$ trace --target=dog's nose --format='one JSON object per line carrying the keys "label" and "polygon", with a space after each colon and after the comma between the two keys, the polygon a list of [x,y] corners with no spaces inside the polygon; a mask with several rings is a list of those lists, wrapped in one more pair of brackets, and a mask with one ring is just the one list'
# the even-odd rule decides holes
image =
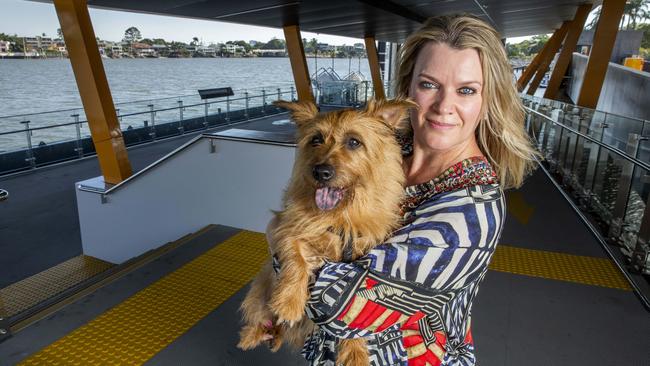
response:
{"label": "dog's nose", "polygon": [[326,164],[321,164],[314,167],[312,172],[315,179],[319,182],[323,183],[331,180],[335,175],[335,170],[333,166]]}

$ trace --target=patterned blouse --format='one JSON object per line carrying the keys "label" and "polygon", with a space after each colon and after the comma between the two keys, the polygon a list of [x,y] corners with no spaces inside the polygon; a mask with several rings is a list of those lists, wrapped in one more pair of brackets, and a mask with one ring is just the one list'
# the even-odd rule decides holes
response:
{"label": "patterned blouse", "polygon": [[370,353],[370,364],[374,366],[473,365],[475,361],[471,329],[471,306],[501,233],[505,214],[505,202],[495,174],[488,162],[481,156],[459,162],[431,181],[406,188],[407,198],[403,205],[404,226],[394,232],[392,237],[372,250],[368,255],[352,263],[333,262],[324,264],[311,290],[307,311],[309,317],[319,326],[306,342],[302,352],[310,365],[335,366],[337,343],[339,339],[364,337],[367,341]]}

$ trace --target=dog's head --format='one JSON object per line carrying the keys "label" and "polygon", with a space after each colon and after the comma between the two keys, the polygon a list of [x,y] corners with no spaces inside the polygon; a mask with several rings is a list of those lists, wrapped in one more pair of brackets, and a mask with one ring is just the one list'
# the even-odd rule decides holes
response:
{"label": "dog's head", "polygon": [[297,140],[298,150],[293,178],[297,192],[290,192],[306,199],[310,199],[318,209],[327,211],[343,207],[354,200],[373,200],[385,188],[385,183],[403,184],[404,179],[401,164],[401,149],[395,137],[396,130],[405,127],[404,120],[408,114],[408,109],[417,106],[414,102],[403,99],[384,101],[370,101],[364,110],[341,110],[320,114],[312,102],[294,102],[279,101],[275,104],[290,111],[291,117],[298,127]]}

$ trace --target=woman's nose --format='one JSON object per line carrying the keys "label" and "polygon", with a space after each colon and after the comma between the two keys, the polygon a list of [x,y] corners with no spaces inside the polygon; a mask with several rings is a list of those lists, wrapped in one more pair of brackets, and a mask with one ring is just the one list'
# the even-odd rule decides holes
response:
{"label": "woman's nose", "polygon": [[454,108],[453,94],[447,92],[441,88],[436,94],[436,99],[433,105],[437,113],[441,115],[452,114]]}

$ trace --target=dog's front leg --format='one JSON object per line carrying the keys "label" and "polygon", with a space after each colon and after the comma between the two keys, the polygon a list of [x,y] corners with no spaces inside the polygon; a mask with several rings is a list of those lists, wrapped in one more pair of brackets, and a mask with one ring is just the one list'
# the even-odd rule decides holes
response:
{"label": "dog's front leg", "polygon": [[308,290],[309,278],[311,271],[311,267],[302,252],[305,245],[299,241],[293,241],[279,246],[281,249],[278,253],[281,268],[279,277],[270,302],[270,308],[277,317],[279,322],[288,322],[291,327],[304,317],[304,308],[308,298]]}

